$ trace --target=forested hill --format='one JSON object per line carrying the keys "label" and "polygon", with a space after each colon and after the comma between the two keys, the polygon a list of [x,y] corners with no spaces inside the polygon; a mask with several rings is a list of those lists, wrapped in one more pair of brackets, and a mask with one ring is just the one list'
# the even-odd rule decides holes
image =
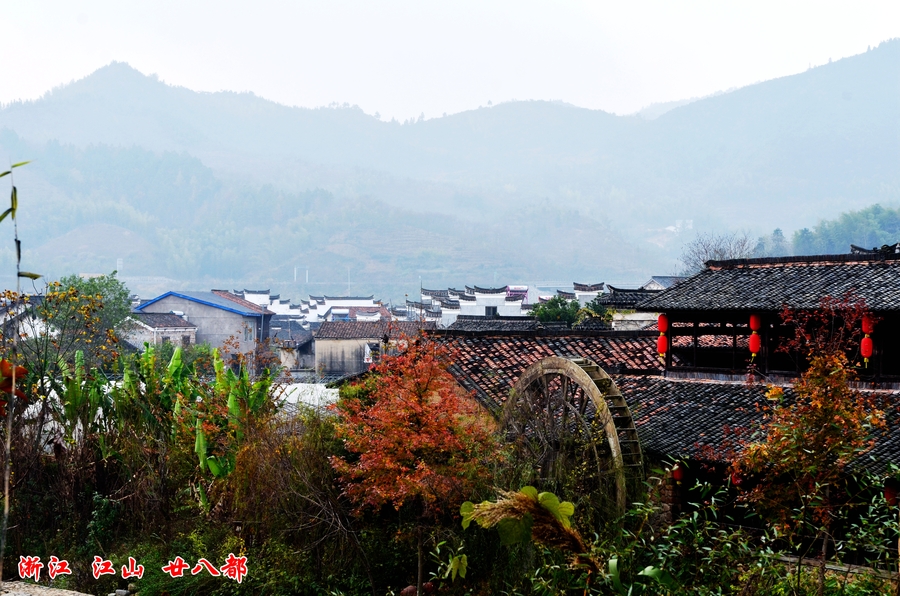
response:
{"label": "forested hill", "polygon": [[[30,174],[58,197],[83,196],[82,213],[96,212],[94,223],[114,224],[138,233],[131,221],[145,221],[142,236],[157,252],[166,250],[150,228],[190,224],[204,231],[217,225],[213,206],[262,199],[247,209],[263,219],[270,210],[269,195],[296,197],[324,191],[336,205],[331,216],[319,210],[326,238],[347,235],[347,253],[366,251],[365,259],[399,259],[390,243],[357,245],[343,217],[355,218],[362,205],[384,217],[364,217],[352,225],[378,236],[394,225],[414,226],[414,265],[397,279],[417,278],[416,271],[447,272],[447,255],[461,252],[501,254],[512,245],[511,262],[499,261],[500,277],[547,278],[543,263],[558,263],[557,271],[587,279],[633,277],[671,270],[680,245],[692,231],[742,227],[753,233],[779,227],[792,231],[847,210],[900,202],[900,39],[850,58],[681,106],[651,121],[542,101],[511,102],[458,114],[403,123],[381,121],[352,106],[311,109],[282,106],[247,93],[200,93],[168,85],[117,62],[32,102],[16,103],[0,108],[0,129],[8,128],[0,152],[16,158],[45,155]],[[464,230],[479,241],[446,240],[429,227],[449,213],[454,230]],[[197,180],[212,180],[189,190],[180,166],[147,176],[157,162],[205,169]],[[45,160],[65,153],[89,169],[75,174]],[[176,276],[174,254],[153,259],[156,274]],[[303,247],[304,257],[284,260],[284,268],[315,260],[322,247]],[[592,256],[573,258],[570,237],[586,238],[575,250]],[[546,224],[548,212],[566,223],[556,232]],[[487,274],[464,266],[454,274],[473,277]],[[113,173],[110,160],[131,163]],[[153,197],[152,204],[134,199],[134,192]],[[218,277],[202,263],[193,271]],[[236,278],[252,275],[235,263]],[[540,255],[541,259],[518,260],[516,254]],[[368,266],[372,279],[384,270]],[[143,188],[149,182],[168,192]],[[89,189],[77,178],[94,180]]]}

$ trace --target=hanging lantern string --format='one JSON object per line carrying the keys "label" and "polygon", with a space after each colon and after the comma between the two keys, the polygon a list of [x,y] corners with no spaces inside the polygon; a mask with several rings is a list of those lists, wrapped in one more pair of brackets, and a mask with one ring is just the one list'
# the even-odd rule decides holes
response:
{"label": "hanging lantern string", "polygon": [[756,355],[761,351],[761,337],[758,333],[762,326],[761,318],[759,314],[751,314],[749,320],[749,326],[751,330],[751,334],[749,338],[749,349],[751,353],[751,362],[755,359]]}
{"label": "hanging lantern string", "polygon": [[665,335],[669,328],[669,323],[667,315],[661,313],[658,318],[658,328],[660,332],[660,335],[657,341],[657,349],[660,357],[664,359],[668,349],[668,339]]}
{"label": "hanging lantern string", "polygon": [[873,354],[874,349],[873,341],[870,336],[874,331],[874,321],[868,315],[862,317],[862,330],[864,334],[860,344],[860,352],[863,357],[865,366],[867,369],[869,360]]}

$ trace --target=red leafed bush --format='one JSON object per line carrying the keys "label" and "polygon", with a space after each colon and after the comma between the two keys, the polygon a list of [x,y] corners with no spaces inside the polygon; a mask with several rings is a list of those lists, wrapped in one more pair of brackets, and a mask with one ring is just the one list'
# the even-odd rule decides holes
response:
{"label": "red leafed bush", "polygon": [[459,387],[447,370],[449,355],[445,348],[422,337],[406,341],[407,348],[397,355],[387,356],[373,368],[368,379],[346,391],[336,407],[339,417],[337,432],[350,456],[332,458],[332,465],[338,473],[346,494],[360,511],[368,507],[377,509],[389,503],[398,509],[408,503],[416,502],[420,508],[420,515],[432,517],[466,500],[479,483],[489,480],[491,463],[498,454],[493,421],[472,398]]}

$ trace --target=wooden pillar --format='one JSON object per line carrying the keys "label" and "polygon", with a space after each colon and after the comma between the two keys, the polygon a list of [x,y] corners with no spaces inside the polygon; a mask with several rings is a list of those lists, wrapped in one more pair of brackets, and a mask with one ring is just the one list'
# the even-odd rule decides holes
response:
{"label": "wooden pillar", "polygon": [[693,365],[694,367],[698,366],[697,361],[698,339],[698,322],[695,320],[693,323],[693,328],[692,332],[693,336]]}
{"label": "wooden pillar", "polygon": [[736,365],[737,355],[736,357],[737,351],[737,327],[732,326],[732,371],[737,369]]}

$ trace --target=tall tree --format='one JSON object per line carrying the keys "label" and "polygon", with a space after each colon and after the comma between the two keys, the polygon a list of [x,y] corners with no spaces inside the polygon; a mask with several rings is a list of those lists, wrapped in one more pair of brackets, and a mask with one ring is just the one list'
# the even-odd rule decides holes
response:
{"label": "tall tree", "polygon": [[782,316],[785,322],[795,324],[796,335],[784,348],[807,354],[810,365],[793,388],[793,400],[787,400],[781,387],[771,387],[767,396],[774,404],[766,414],[763,440],[747,445],[733,465],[734,478],[748,477],[752,480],[744,485],[743,497],[755,506],[760,513],[776,525],[781,533],[792,539],[812,530],[822,542],[822,555],[819,578],[819,593],[823,594],[825,555],[836,517],[853,500],[848,478],[848,466],[857,456],[872,448],[872,431],[884,426],[884,415],[869,398],[850,387],[856,373],[848,356],[858,344],[862,319],[868,317],[863,304],[851,300],[824,298],[818,310],[811,312],[785,310]]}
{"label": "tall tree", "polygon": [[685,274],[693,274],[703,270],[707,261],[714,260],[724,260],[746,258],[752,256],[756,245],[746,233],[729,232],[720,234],[706,233],[700,234],[693,240],[685,245],[680,259],[685,269]]}
{"label": "tall tree", "polygon": [[408,506],[415,512],[417,523],[418,561],[418,594],[422,593],[425,530],[442,514],[453,510],[481,485],[489,480],[490,464],[498,454],[493,421],[472,398],[461,389],[447,371],[448,355],[446,348],[424,338],[405,340],[408,347],[397,355],[387,356],[372,370],[371,377],[344,390],[336,407],[339,414],[337,432],[351,456],[332,458],[332,465],[338,473],[346,495],[356,504],[358,513],[391,505],[397,510]]}
{"label": "tall tree", "polygon": [[578,319],[580,307],[578,300],[567,300],[561,296],[553,296],[546,302],[541,303],[534,306],[532,313],[539,321],[546,322],[563,322],[570,326]]}
{"label": "tall tree", "polygon": [[115,329],[128,317],[131,311],[130,294],[126,285],[117,278],[117,271],[113,271],[108,275],[101,275],[93,277],[82,277],[74,274],[61,278],[59,283],[63,291],[74,287],[81,296],[91,296],[100,303],[98,327],[104,332],[109,329]]}

